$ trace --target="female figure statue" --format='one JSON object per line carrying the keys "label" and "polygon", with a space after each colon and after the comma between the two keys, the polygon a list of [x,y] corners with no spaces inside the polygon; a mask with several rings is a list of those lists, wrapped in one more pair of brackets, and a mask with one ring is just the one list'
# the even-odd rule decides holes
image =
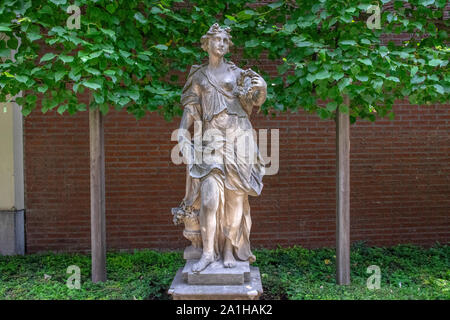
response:
{"label": "female figure statue", "polygon": [[[201,236],[202,252],[200,260],[193,265],[192,272],[200,272],[215,260],[222,259],[225,267],[233,268],[237,260],[253,262],[255,258],[250,249],[249,239],[251,224],[248,196],[259,196],[263,188],[264,163],[254,140],[253,131],[249,118],[253,107],[260,107],[266,99],[267,87],[263,78],[250,69],[243,71],[231,62],[225,61],[224,56],[232,45],[230,32],[230,28],[221,28],[216,22],[201,39],[202,49],[209,53],[209,62],[201,65],[193,65],[182,93],[181,102],[184,108],[178,138],[179,144],[183,155],[188,162],[186,194],[180,207],[190,213],[198,209]],[[201,127],[202,144],[192,144],[188,131],[194,123],[194,135],[199,134],[197,127]],[[236,146],[236,141],[245,136],[251,139],[253,148],[239,148],[242,144]]]}

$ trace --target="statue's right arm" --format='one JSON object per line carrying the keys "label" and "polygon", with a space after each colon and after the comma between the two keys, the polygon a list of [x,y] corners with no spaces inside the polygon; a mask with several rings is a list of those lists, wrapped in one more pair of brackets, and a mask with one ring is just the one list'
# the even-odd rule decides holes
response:
{"label": "statue's right arm", "polygon": [[194,122],[194,118],[192,114],[189,110],[191,107],[195,108],[195,106],[186,106],[183,113],[178,132],[178,141],[180,150],[182,154],[185,159],[186,163],[190,164],[193,160],[193,146],[191,140],[191,135],[189,130]]}
{"label": "statue's right arm", "polygon": [[186,83],[183,89],[181,100],[184,110],[178,132],[178,140],[179,146],[185,160],[188,164],[192,164],[194,157],[194,146],[191,140],[191,135],[189,130],[195,121],[201,121],[201,88],[195,75],[196,71],[200,68],[197,66],[193,66],[191,70]]}

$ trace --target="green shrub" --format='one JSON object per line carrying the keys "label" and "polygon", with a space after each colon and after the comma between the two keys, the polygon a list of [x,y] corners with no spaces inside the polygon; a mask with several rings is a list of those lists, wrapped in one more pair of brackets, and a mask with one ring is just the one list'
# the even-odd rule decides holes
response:
{"label": "green shrub", "polygon": [[[334,249],[326,248],[309,250],[298,246],[290,248],[262,249],[254,250],[257,260],[254,265],[260,269],[264,292],[261,299],[450,299],[450,271],[449,264],[450,250],[448,245],[438,244],[431,248],[427,249],[411,245],[399,245],[387,248],[369,247],[364,243],[357,243],[352,246],[351,255],[351,286],[337,286],[335,282],[336,261]],[[181,252],[162,252],[151,250],[142,250],[131,253],[111,252],[107,253],[107,282],[95,284],[91,282],[91,263],[89,255],[77,254],[61,254],[47,253],[22,256],[0,256],[0,299],[127,299],[169,299],[167,291],[178,269],[184,265]],[[70,289],[65,285],[69,275],[66,271],[69,265],[77,265],[81,272],[81,290]],[[371,265],[378,265],[381,271],[381,289],[369,290],[366,284],[369,275],[366,268]]]}

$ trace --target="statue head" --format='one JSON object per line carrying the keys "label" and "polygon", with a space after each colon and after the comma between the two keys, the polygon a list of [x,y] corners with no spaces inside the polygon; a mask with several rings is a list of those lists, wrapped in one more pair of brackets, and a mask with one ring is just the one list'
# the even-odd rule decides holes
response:
{"label": "statue head", "polygon": [[216,54],[225,55],[233,44],[231,40],[232,37],[230,33],[232,29],[228,27],[222,28],[215,22],[210,28],[206,34],[202,36],[201,41],[201,45],[202,49],[211,54]]}

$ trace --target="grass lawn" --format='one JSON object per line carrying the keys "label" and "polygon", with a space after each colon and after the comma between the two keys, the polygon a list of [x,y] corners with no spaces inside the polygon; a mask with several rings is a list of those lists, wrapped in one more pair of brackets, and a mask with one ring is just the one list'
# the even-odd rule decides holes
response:
{"label": "grass lawn", "polygon": [[[428,249],[410,245],[400,245],[388,248],[368,247],[363,242],[352,246],[351,257],[351,272],[352,284],[348,286],[337,286],[334,279],[335,271],[335,249],[326,248],[310,250],[300,247],[253,250],[258,260],[254,265],[260,268],[264,290],[262,299],[450,299],[450,246],[438,244]],[[79,254],[56,254],[50,253],[21,256],[0,256],[0,299],[164,299],[168,299],[167,290],[178,268],[184,265],[181,252],[161,252],[150,250],[144,250],[131,253],[109,252],[107,256],[107,269],[108,281],[94,285],[90,280],[90,256]],[[366,285],[369,275],[366,268],[371,265],[378,265],[381,271],[381,284],[380,289],[369,290]],[[67,274],[67,268],[72,265],[80,266],[81,273],[81,289],[69,289],[65,284],[71,274]]]}

